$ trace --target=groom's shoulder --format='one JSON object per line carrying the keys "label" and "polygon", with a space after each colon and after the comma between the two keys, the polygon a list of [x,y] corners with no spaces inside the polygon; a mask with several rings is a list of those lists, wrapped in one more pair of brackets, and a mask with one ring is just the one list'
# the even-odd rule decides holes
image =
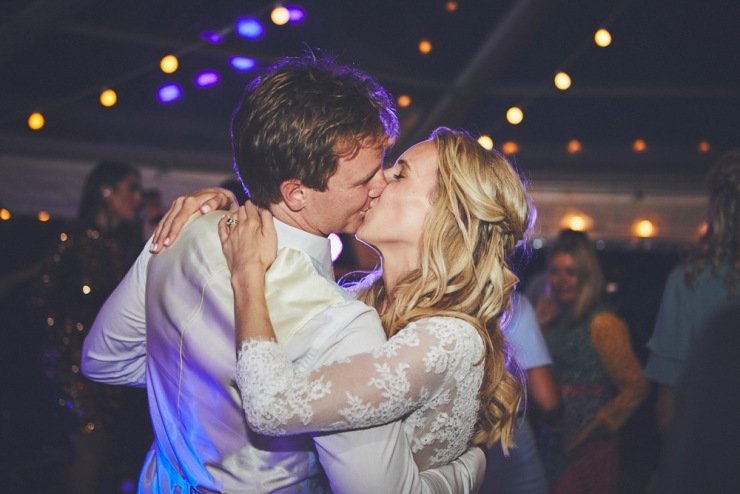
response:
{"label": "groom's shoulder", "polygon": [[152,258],[153,264],[192,263],[203,265],[225,264],[218,233],[218,223],[224,212],[217,211],[193,218],[184,226],[177,239],[167,248]]}

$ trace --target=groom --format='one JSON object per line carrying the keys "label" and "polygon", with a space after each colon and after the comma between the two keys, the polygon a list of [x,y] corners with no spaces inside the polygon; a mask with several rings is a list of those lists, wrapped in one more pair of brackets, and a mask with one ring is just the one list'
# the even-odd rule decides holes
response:
{"label": "groom", "polygon": [[[378,493],[383,492],[469,492],[479,486],[485,465],[481,450],[474,448],[453,463],[438,470],[418,473],[400,423],[340,433],[268,438],[248,431],[233,377],[235,370],[233,291],[217,233],[218,212],[193,220],[169,249],[154,257],[146,250],[102,308],[83,347],[83,372],[92,379],[106,383],[146,386],[156,439],[147,457],[140,479],[139,492],[286,492]],[[386,339],[376,312],[346,296],[333,281],[328,236],[330,232],[355,232],[371,200],[383,192],[385,181],[381,168],[384,152],[396,136],[398,125],[388,93],[368,75],[325,59],[305,58],[283,59],[248,87],[231,125],[236,171],[250,190],[253,202],[274,212],[279,245],[298,254],[294,259],[284,259],[267,288],[272,310],[279,341],[295,365],[302,371],[381,345]]]}

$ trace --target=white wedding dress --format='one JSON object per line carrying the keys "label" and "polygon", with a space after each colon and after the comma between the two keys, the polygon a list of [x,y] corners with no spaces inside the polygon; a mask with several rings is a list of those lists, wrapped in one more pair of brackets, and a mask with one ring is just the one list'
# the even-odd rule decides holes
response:
{"label": "white wedding dress", "polygon": [[479,411],[478,394],[484,371],[484,345],[475,328],[464,320],[450,317],[431,317],[413,322],[400,331],[380,348],[329,364],[304,375],[297,373],[276,342],[257,338],[241,342],[236,375],[249,425],[255,431],[270,435],[285,435],[306,432],[345,430],[368,427],[402,419],[417,465],[423,470],[447,464],[465,452],[470,445]]}

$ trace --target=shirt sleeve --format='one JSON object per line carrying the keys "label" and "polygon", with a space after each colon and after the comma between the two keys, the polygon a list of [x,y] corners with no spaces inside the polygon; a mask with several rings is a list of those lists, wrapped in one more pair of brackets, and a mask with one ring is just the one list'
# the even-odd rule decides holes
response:
{"label": "shirt sleeve", "polygon": [[[381,492],[427,493],[475,493],[481,487],[485,471],[485,459],[479,447],[472,448],[450,464],[421,472],[415,462],[401,421],[395,421],[381,426],[351,430],[329,434],[315,434],[314,440],[321,463],[327,475],[333,492],[351,492],[355,494],[375,494]],[[341,338],[334,340],[321,359],[323,363],[338,359],[345,359],[361,350],[384,348],[385,337],[377,315],[374,311],[356,318],[343,330]]]}
{"label": "shirt sleeve", "polygon": [[144,249],[126,275],[106,301],[99,312],[84,342],[81,362],[82,372],[91,380],[114,385],[128,385],[142,387],[146,386],[146,336],[145,293],[148,262],[152,255],[149,251],[150,246],[148,242]]}
{"label": "shirt sleeve", "polygon": [[618,390],[617,395],[596,413],[596,418],[610,430],[617,431],[646,397],[649,391],[649,384],[642,374],[639,362],[632,348],[626,324],[618,317],[609,313],[600,313],[595,316],[591,324],[591,342],[603,365],[606,372]]}
{"label": "shirt sleeve", "polygon": [[675,269],[667,280],[656,322],[654,331],[647,345],[650,350],[650,354],[645,370],[645,375],[650,379],[660,384],[675,387],[690,346],[690,330],[688,320],[683,313],[686,306],[684,287],[681,269]]}
{"label": "shirt sleeve", "polygon": [[307,375],[298,373],[275,341],[253,339],[242,342],[238,360],[236,380],[240,389],[248,422],[253,429],[263,434],[280,435],[304,432],[343,430],[378,425],[400,419],[417,408],[439,390],[455,386],[454,375],[463,361],[481,358],[482,343],[476,355],[459,355],[470,350],[463,340],[479,338],[474,328],[463,325],[436,324],[426,319],[410,324],[378,348],[370,352],[358,354],[319,368]]}
{"label": "shirt sleeve", "polygon": [[506,339],[511,346],[514,356],[522,369],[528,369],[550,365],[552,361],[541,331],[534,309],[529,301],[525,296],[517,294],[513,300],[512,307],[512,318],[504,333]]}

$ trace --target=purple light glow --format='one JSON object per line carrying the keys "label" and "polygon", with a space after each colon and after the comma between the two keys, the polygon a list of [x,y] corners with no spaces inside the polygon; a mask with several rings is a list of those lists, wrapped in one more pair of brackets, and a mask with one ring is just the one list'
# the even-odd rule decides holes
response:
{"label": "purple light glow", "polygon": [[236,25],[237,34],[246,38],[255,40],[261,38],[264,33],[264,28],[262,24],[258,19],[251,17],[243,17],[238,19]]}
{"label": "purple light glow", "polygon": [[234,69],[241,71],[246,71],[251,69],[255,67],[256,63],[255,59],[248,57],[235,56],[230,58],[230,63]]}
{"label": "purple light glow", "polygon": [[205,32],[201,33],[201,38],[209,43],[214,44],[220,44],[223,40],[222,35],[216,32],[210,31]]}
{"label": "purple light glow", "polygon": [[291,5],[286,7],[289,12],[289,21],[292,23],[299,23],[304,20],[305,16],[305,12],[302,7],[295,5]]}
{"label": "purple light glow", "polygon": [[204,71],[197,75],[195,82],[197,86],[202,87],[209,87],[217,84],[220,80],[220,76],[217,72],[213,71]]}
{"label": "purple light glow", "polygon": [[166,84],[168,85],[161,86],[158,91],[158,98],[161,103],[169,103],[178,99],[182,96],[182,92],[179,86],[175,84]]}

